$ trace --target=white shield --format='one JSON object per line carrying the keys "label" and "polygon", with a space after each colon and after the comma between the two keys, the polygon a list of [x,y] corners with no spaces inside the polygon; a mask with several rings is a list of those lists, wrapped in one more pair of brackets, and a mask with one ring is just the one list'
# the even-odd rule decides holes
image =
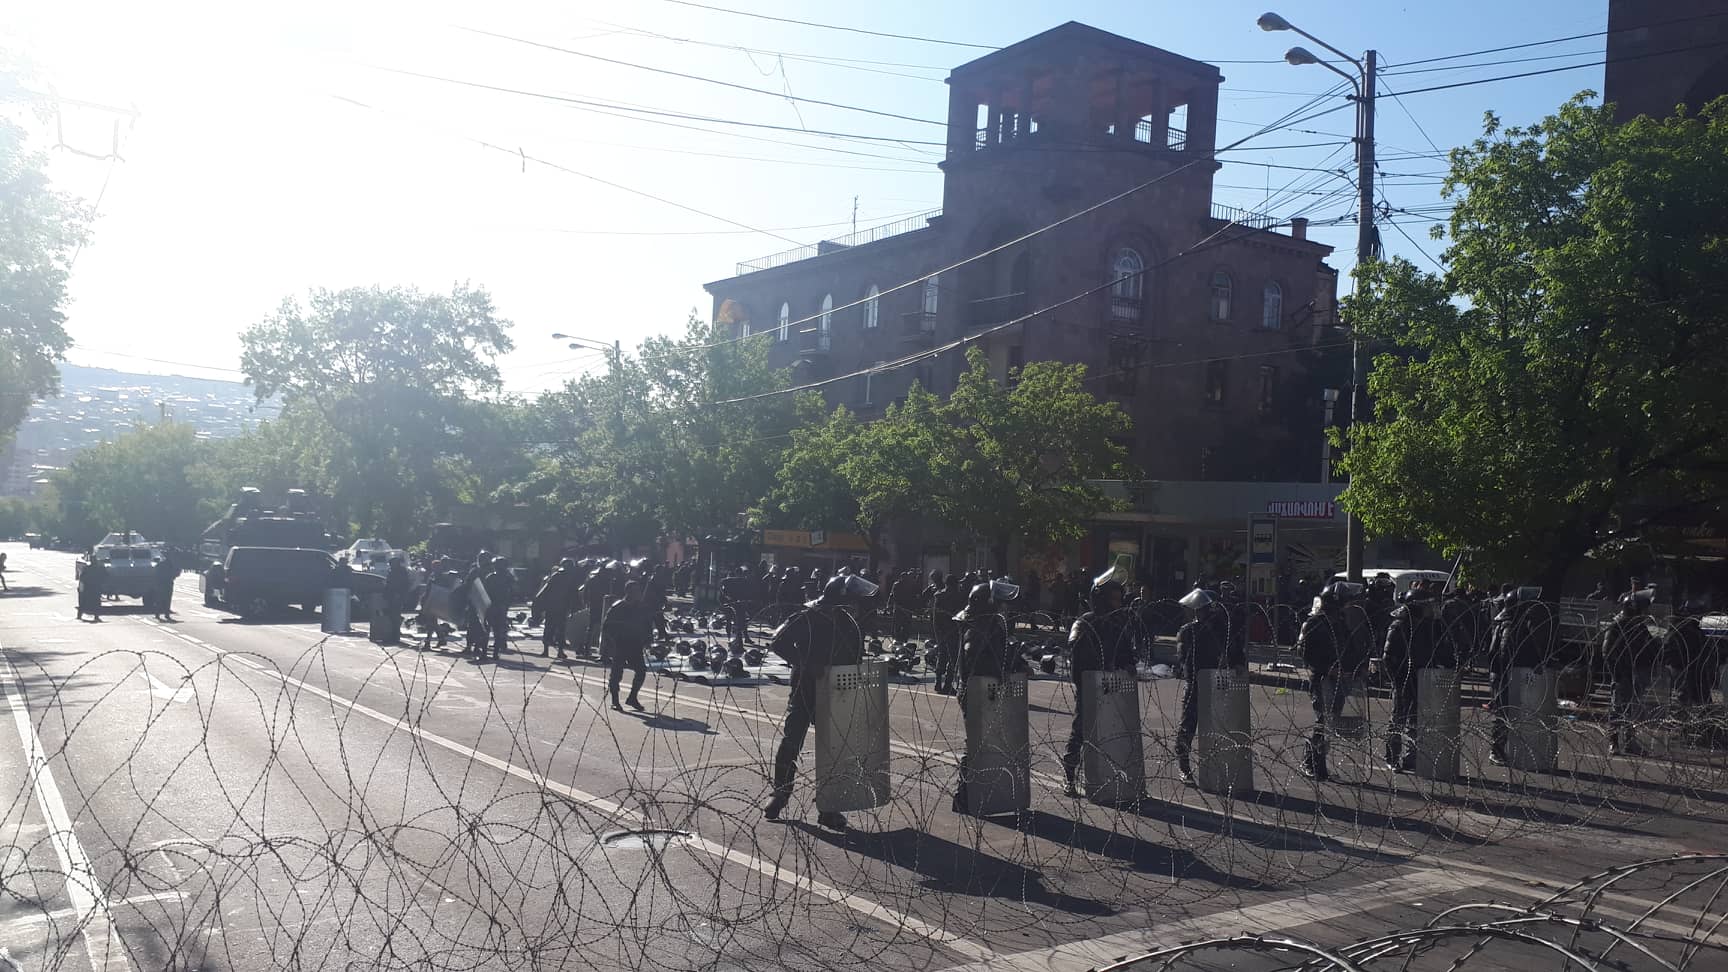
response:
{"label": "white shield", "polygon": [[1558,697],[1556,676],[1550,672],[1541,672],[1528,668],[1511,668],[1506,674],[1508,681],[1508,703],[1502,714],[1509,724],[1505,756],[1510,767],[1533,772],[1552,772],[1557,765],[1558,742]]}
{"label": "white shield", "polygon": [[816,802],[820,811],[864,810],[883,805],[889,801],[888,685],[881,662],[866,660],[859,665],[829,666],[818,680],[815,716],[816,736]]}
{"label": "white shield", "polygon": [[1134,673],[1089,671],[1082,674],[1081,693],[1084,735],[1083,764],[1086,797],[1094,802],[1105,805],[1117,805],[1138,800],[1143,796],[1144,760],[1139,708],[1139,687]]}
{"label": "white shield", "polygon": [[1222,795],[1252,792],[1254,788],[1249,683],[1246,671],[1237,669],[1202,669],[1197,674],[1197,696],[1196,783],[1202,790]]}
{"label": "white shield", "polygon": [[1425,668],[1417,671],[1417,711],[1412,735],[1416,752],[1415,771],[1419,777],[1448,783],[1457,780],[1459,772],[1460,720],[1460,680],[1457,670]]}
{"label": "white shield", "polygon": [[1030,754],[1027,701],[1027,674],[1018,672],[1003,679],[987,676],[974,676],[966,682],[966,793],[969,811],[976,816],[1024,812],[1030,808]]}
{"label": "white shield", "polygon": [[347,589],[326,589],[321,618],[321,629],[324,633],[339,634],[348,634],[350,629],[350,600],[351,592]]}

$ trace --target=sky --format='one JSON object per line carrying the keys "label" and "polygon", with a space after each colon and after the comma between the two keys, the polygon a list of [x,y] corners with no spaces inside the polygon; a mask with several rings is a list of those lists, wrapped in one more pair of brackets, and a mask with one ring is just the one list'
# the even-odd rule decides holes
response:
{"label": "sky", "polygon": [[[940,126],[883,116],[945,119],[947,69],[1071,19],[1218,65],[1224,74],[1219,144],[1247,136],[1340,80],[1322,67],[1285,65],[1281,54],[1303,38],[1254,26],[1270,0],[1102,2],[1098,0],[882,0],[866,5],[818,0],[713,0],[708,6],[921,39],[905,39],[777,21],[665,0],[463,3],[434,0],[307,0],[294,4],[13,0],[0,11],[0,34],[59,106],[34,132],[57,186],[96,207],[94,237],[74,263],[67,322],[74,363],[150,372],[238,378],[239,332],[310,289],[379,284],[446,290],[460,280],[486,287],[513,328],[516,350],[501,362],[508,392],[535,393],[600,364],[597,353],[569,350],[554,331],[629,346],[711,310],[702,283],[732,275],[735,263],[935,209],[941,200]],[[1348,54],[1374,47],[1385,64],[1377,130],[1385,204],[1396,212],[1381,233],[1388,251],[1430,267],[1445,245],[1428,237],[1446,150],[1479,135],[1485,110],[1515,124],[1537,120],[1582,89],[1600,90],[1600,66],[1415,94],[1420,88],[1602,60],[1601,36],[1435,63],[1418,61],[1605,30],[1607,0],[1454,0],[1448,3],[1279,0],[1270,9]],[[1339,248],[1331,264],[1348,271],[1356,240],[1354,206],[1347,183],[1321,170],[1352,168],[1349,106],[1290,130],[1265,134],[1227,156],[1216,199],[1231,206],[1315,219],[1312,236]],[[667,114],[780,127],[748,127]]]}

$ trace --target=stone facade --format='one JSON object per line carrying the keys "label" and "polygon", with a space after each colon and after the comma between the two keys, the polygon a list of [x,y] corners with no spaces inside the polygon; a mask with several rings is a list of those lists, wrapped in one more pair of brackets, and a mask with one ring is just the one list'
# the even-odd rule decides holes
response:
{"label": "stone facade", "polygon": [[[1323,262],[1331,248],[1305,238],[1304,221],[1276,233],[1271,218],[1216,210],[1212,202],[1216,108],[1222,76],[1213,66],[1071,22],[952,71],[943,210],[921,226],[880,239],[836,241],[802,252],[740,265],[740,275],[705,285],[715,300],[715,320],[770,335],[772,360],[805,382],[847,376],[822,387],[828,398],[870,417],[903,394],[912,380],[947,394],[964,363],[964,349],[941,350],[926,360],[862,377],[853,373],[972,335],[1003,378],[1024,362],[1053,359],[1086,364],[1096,392],[1119,400],[1135,421],[1132,458],[1149,477],[1184,480],[1317,480],[1321,437],[1321,387],[1313,369],[1346,360],[1333,315],[1338,274]],[[791,325],[779,340],[782,307]],[[1020,243],[1021,236],[1063,222]]]}
{"label": "stone facade", "polygon": [[1672,115],[1677,104],[1685,103],[1693,114],[1710,100],[1728,93],[1728,0],[1610,0],[1604,99],[1617,105],[1617,117],[1625,121],[1642,114],[1660,118]]}

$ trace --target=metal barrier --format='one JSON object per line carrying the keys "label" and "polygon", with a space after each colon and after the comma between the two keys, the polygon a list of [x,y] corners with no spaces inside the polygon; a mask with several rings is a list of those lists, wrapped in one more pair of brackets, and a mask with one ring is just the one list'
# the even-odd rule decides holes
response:
{"label": "metal barrier", "polygon": [[320,618],[322,632],[329,634],[347,634],[350,630],[350,602],[351,592],[347,589],[332,588],[326,590]]}
{"label": "metal barrier", "polygon": [[887,681],[882,663],[867,659],[857,666],[830,666],[819,679],[815,717],[816,733],[815,775],[816,779],[816,804],[821,811],[865,810],[889,802],[889,749]]}

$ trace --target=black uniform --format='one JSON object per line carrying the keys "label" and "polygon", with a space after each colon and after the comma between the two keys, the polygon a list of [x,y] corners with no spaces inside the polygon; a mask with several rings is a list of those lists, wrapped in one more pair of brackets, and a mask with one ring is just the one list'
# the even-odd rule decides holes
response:
{"label": "black uniform", "polygon": [[[1335,609],[1311,615],[1303,621],[1297,637],[1297,646],[1310,675],[1309,690],[1314,720],[1305,761],[1308,772],[1323,780],[1328,774],[1326,762],[1329,745],[1329,732],[1341,714],[1350,689],[1365,662],[1357,645],[1359,640],[1353,637],[1340,611]],[[1328,679],[1334,687],[1332,699],[1325,699],[1324,684]]]}
{"label": "black uniform", "polygon": [[1197,689],[1200,671],[1245,668],[1247,664],[1246,652],[1241,643],[1230,639],[1230,625],[1228,616],[1221,608],[1203,619],[1197,619],[1184,625],[1177,634],[1177,649],[1184,675],[1181,722],[1175,749],[1180,769],[1186,774],[1190,769],[1189,757],[1198,722]]}
{"label": "black uniform", "polygon": [[159,618],[170,618],[173,588],[174,582],[179,573],[178,568],[170,557],[163,557],[152,566],[152,613]]}
{"label": "black uniform", "polygon": [[93,621],[100,622],[102,618],[103,593],[107,578],[107,568],[101,561],[90,561],[78,575],[78,597],[77,612],[80,620],[85,613],[90,614]]}
{"label": "black uniform", "polygon": [[1616,750],[1632,747],[1632,707],[1650,686],[1656,668],[1661,662],[1662,645],[1648,632],[1646,615],[1621,611],[1609,626],[1604,643],[1605,660],[1613,679],[1611,714],[1611,729]]}
{"label": "black uniform", "polygon": [[384,645],[400,644],[401,620],[402,613],[412,607],[411,600],[412,580],[405,566],[400,563],[392,563],[389,567],[383,585],[381,614],[374,622],[380,629],[373,633],[373,640]]}
{"label": "black uniform", "polygon": [[579,591],[590,613],[588,627],[584,635],[584,648],[593,648],[598,642],[607,602],[612,592],[613,572],[605,567],[598,567],[588,577]]}
{"label": "black uniform", "polygon": [[507,568],[498,568],[487,574],[484,583],[490,599],[490,607],[487,613],[486,625],[491,635],[493,657],[498,658],[507,646],[509,624],[508,619],[508,609],[514,599],[515,583],[514,577]]}
{"label": "black uniform", "polygon": [[1718,673],[1718,660],[1703,633],[1699,617],[1691,614],[1677,619],[1667,636],[1664,647],[1668,662],[1677,673],[1676,684],[1681,703],[1690,707],[1710,704]]}
{"label": "black uniform", "polygon": [[1386,741],[1386,758],[1388,763],[1401,768],[1407,767],[1415,757],[1414,746],[1404,746],[1413,726],[1417,704],[1417,672],[1423,668],[1455,669],[1457,664],[1454,651],[1435,614],[1436,605],[1428,601],[1426,609],[1406,604],[1393,612],[1385,644],[1383,659],[1392,687],[1393,711]]}
{"label": "black uniform", "polygon": [[1093,671],[1134,671],[1134,661],[1129,612],[1123,608],[1106,613],[1087,611],[1075,621],[1070,633],[1071,676],[1075,689],[1075,703],[1071,731],[1062,760],[1064,772],[1071,787],[1074,783],[1081,760],[1085,740],[1082,680],[1085,673]]}
{"label": "black uniform", "polygon": [[[966,605],[966,595],[956,582],[928,592],[927,605],[933,616],[935,640],[935,690],[940,693],[956,692],[956,669],[962,649],[962,629],[955,617]],[[963,683],[965,675],[962,671],[959,679]],[[1003,623],[998,615],[997,626]]]}
{"label": "black uniform", "polygon": [[569,646],[566,628],[568,617],[576,602],[578,583],[575,569],[560,565],[547,576],[536,596],[536,600],[543,617],[542,642],[544,655],[555,649],[562,655]]}
{"label": "black uniform", "polygon": [[644,652],[652,637],[655,616],[651,607],[645,601],[622,598],[613,602],[607,611],[603,629],[603,643],[610,662],[608,689],[614,708],[619,706],[619,691],[623,672],[627,666],[633,671],[632,687],[626,701],[634,707],[638,707],[637,695],[645,679],[646,671]]}
{"label": "black uniform", "polygon": [[[1030,670],[1027,661],[1021,653],[1009,648],[1006,619],[997,611],[981,611],[969,607],[956,623],[960,631],[956,696],[964,719],[967,708],[967,681],[974,676],[1001,678]],[[967,760],[963,753],[960,762],[960,777],[953,803],[956,812],[964,812],[968,801],[966,792]],[[974,748],[969,736],[968,749]]]}
{"label": "black uniform", "polygon": [[800,753],[815,711],[817,686],[822,674],[831,665],[858,665],[864,656],[860,629],[853,617],[837,604],[806,608],[796,613],[775,631],[769,649],[791,665],[790,692],[782,739],[774,758],[773,787],[776,798],[790,795]]}
{"label": "black uniform", "polygon": [[1552,609],[1542,602],[1518,600],[1509,596],[1500,606],[1491,623],[1488,650],[1491,693],[1490,709],[1494,717],[1491,729],[1491,755],[1503,760],[1511,726],[1504,712],[1511,704],[1511,668],[1544,669],[1551,660],[1557,628]]}

